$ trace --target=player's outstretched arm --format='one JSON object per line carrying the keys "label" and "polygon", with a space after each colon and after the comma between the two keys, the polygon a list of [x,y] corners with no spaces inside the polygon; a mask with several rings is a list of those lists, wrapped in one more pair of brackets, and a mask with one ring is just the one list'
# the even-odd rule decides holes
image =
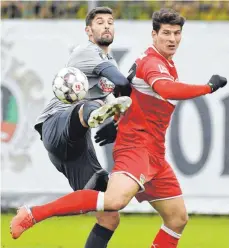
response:
{"label": "player's outstretched arm", "polygon": [[159,80],[155,82],[152,86],[155,92],[165,99],[176,100],[183,100],[190,99],[214,92],[220,88],[224,87],[227,83],[227,79],[218,75],[213,75],[210,79],[208,83],[205,85],[193,85],[177,82],[175,82],[167,80]]}

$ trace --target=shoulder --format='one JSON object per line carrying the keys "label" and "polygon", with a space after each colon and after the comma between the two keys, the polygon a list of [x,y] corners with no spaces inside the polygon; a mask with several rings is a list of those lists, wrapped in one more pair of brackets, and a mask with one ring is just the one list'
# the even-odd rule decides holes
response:
{"label": "shoulder", "polygon": [[92,43],[93,44],[87,43],[89,44],[81,45],[75,47],[69,58],[68,64],[74,63],[85,63],[85,62],[94,64],[98,64],[102,62],[103,62],[104,59],[103,58],[101,52],[97,46]]}
{"label": "shoulder", "polygon": [[101,49],[97,46],[94,44],[90,42],[87,43],[82,45],[82,44],[75,47],[73,50],[71,55],[75,54],[73,55],[86,54],[84,53],[88,54],[90,53],[91,54],[95,54],[99,55],[101,51]]}
{"label": "shoulder", "polygon": [[92,51],[92,48],[87,44],[79,44],[81,45],[77,45],[73,50],[71,54],[71,55],[74,54],[81,54],[88,51]]}
{"label": "shoulder", "polygon": [[145,51],[140,54],[136,61],[136,64],[139,65],[147,64],[152,63],[152,64],[159,63],[160,61],[160,60],[155,54],[154,50],[150,47],[145,50]]}
{"label": "shoulder", "polygon": [[145,56],[141,57],[139,57],[136,61],[137,67],[140,69],[146,70],[157,71],[163,72],[163,71],[167,70],[165,63],[159,58],[151,54],[146,54]]}

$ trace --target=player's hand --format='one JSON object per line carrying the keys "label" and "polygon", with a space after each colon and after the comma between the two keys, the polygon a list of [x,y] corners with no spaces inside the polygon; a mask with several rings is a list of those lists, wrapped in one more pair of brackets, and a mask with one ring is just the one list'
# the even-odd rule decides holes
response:
{"label": "player's hand", "polygon": [[104,146],[104,145],[112,143],[115,141],[117,133],[117,123],[113,120],[111,121],[110,121],[101,126],[101,127],[96,133],[95,137],[95,141],[97,144],[98,142],[100,146]]}
{"label": "player's hand", "polygon": [[220,88],[224,87],[227,83],[227,79],[224,77],[222,77],[218,75],[213,75],[209,81],[208,84],[209,85],[211,89],[211,93],[214,92]]}

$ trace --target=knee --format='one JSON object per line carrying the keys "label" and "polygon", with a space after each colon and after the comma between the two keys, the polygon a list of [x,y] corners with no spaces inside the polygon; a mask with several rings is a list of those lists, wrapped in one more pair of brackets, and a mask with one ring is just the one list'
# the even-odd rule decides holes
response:
{"label": "knee", "polygon": [[110,230],[114,231],[118,226],[120,222],[120,216],[118,212],[106,212],[102,213],[99,213],[97,216],[97,220],[99,225],[104,227]]}
{"label": "knee", "polygon": [[114,198],[112,197],[106,197],[105,205],[105,209],[107,210],[114,211],[118,211],[124,208],[128,203],[128,201],[126,201],[125,197],[120,197],[122,196]]}
{"label": "knee", "polygon": [[81,124],[85,127],[88,127],[88,120],[92,112],[97,109],[101,107],[101,102],[104,103],[101,101],[88,101],[86,102],[82,105],[82,109],[81,107],[79,111],[79,116]]}
{"label": "knee", "polygon": [[118,211],[126,207],[126,205],[124,201],[120,200],[117,200],[113,202],[110,204],[110,210],[114,211]]}
{"label": "knee", "polygon": [[187,213],[187,212],[184,213],[178,216],[178,220],[177,220],[180,227],[183,228],[187,225],[189,218],[188,214]]}
{"label": "knee", "polygon": [[175,215],[171,218],[165,221],[165,225],[171,229],[172,230],[178,233],[182,233],[183,230],[187,224],[189,219],[187,212],[183,212],[185,213],[182,213]]}

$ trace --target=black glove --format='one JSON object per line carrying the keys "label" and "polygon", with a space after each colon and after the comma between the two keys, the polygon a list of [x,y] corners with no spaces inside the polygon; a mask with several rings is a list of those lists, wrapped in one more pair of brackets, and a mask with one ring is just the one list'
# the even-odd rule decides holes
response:
{"label": "black glove", "polygon": [[111,121],[110,121],[101,126],[101,127],[96,133],[95,137],[95,141],[97,144],[98,142],[100,146],[104,146],[104,145],[112,143],[115,141],[117,133],[117,123],[113,120]]}
{"label": "black glove", "polygon": [[132,89],[130,84],[128,84],[124,86],[116,86],[113,93],[115,97],[124,96],[129,96],[131,95]]}
{"label": "black glove", "polygon": [[208,84],[210,86],[211,90],[211,92],[214,92],[220,88],[224,87],[227,83],[227,79],[224,77],[222,77],[218,75],[213,75],[209,81]]}

